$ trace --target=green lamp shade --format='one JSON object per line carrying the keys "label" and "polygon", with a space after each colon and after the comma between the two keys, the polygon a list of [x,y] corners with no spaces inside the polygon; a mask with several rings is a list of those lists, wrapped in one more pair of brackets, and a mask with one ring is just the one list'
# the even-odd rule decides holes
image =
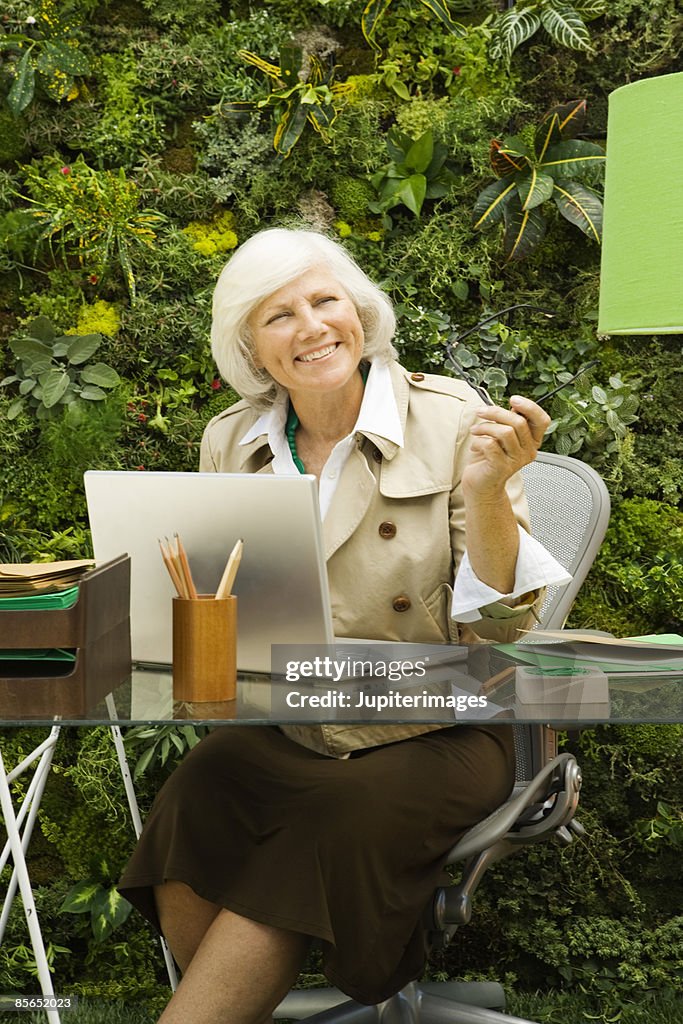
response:
{"label": "green lamp shade", "polygon": [[654,334],[683,333],[683,72],[640,81],[623,87],[611,94],[609,104],[603,237],[598,332],[606,334]]}

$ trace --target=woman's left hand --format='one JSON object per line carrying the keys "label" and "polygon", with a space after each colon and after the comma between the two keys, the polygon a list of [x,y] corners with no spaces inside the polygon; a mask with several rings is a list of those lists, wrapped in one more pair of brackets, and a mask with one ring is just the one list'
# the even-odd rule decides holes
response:
{"label": "woman's left hand", "polygon": [[507,480],[525,466],[534,460],[548,426],[551,421],[547,413],[532,400],[519,396],[513,396],[510,400],[510,409],[494,406],[487,406],[478,411],[478,420],[470,430],[472,441],[468,460],[462,478],[463,489],[471,496],[494,499],[499,496]]}

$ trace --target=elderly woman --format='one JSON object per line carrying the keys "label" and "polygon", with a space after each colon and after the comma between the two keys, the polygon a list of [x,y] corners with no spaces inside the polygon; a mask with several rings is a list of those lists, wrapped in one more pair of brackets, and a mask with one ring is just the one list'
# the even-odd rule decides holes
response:
{"label": "elderly woman", "polygon": [[[534,458],[550,419],[532,400],[514,396],[508,409],[482,406],[476,394],[461,381],[403,370],[390,343],[396,326],[390,303],[340,246],[315,232],[275,229],[256,234],[236,252],[220,276],[214,297],[213,350],[219,370],[244,399],[211,421],[202,440],[201,470],[314,474],[318,480],[336,635],[432,643],[515,638],[532,624],[543,585],[566,580],[563,570],[527,532],[526,510],[518,471]],[[120,888],[165,935],[184,978],[161,1018],[162,1024],[263,1024],[295,980],[312,941],[321,946],[324,972],[331,981],[360,1002],[381,1002],[420,974],[428,951],[421,915],[441,875],[446,854],[459,835],[501,803],[513,786],[514,756],[509,727],[491,724],[373,726],[226,727],[213,731],[184,761],[159,793]]]}

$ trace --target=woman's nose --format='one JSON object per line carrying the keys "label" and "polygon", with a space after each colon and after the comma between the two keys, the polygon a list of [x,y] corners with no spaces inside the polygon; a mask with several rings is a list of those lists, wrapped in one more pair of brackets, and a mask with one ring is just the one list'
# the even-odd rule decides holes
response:
{"label": "woman's nose", "polygon": [[327,330],[327,326],[321,313],[314,307],[306,305],[300,308],[297,315],[297,332],[300,338],[317,338]]}

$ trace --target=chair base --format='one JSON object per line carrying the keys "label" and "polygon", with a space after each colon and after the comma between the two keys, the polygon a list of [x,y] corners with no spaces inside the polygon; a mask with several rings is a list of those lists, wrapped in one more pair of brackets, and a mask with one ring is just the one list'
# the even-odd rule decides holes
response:
{"label": "chair base", "polygon": [[506,1005],[502,987],[496,983],[420,983],[412,982],[390,999],[375,1005],[367,1005],[348,999],[337,989],[301,990],[290,992],[273,1014],[275,1019],[305,1020],[307,1024],[533,1024],[528,1021],[499,1012]]}

